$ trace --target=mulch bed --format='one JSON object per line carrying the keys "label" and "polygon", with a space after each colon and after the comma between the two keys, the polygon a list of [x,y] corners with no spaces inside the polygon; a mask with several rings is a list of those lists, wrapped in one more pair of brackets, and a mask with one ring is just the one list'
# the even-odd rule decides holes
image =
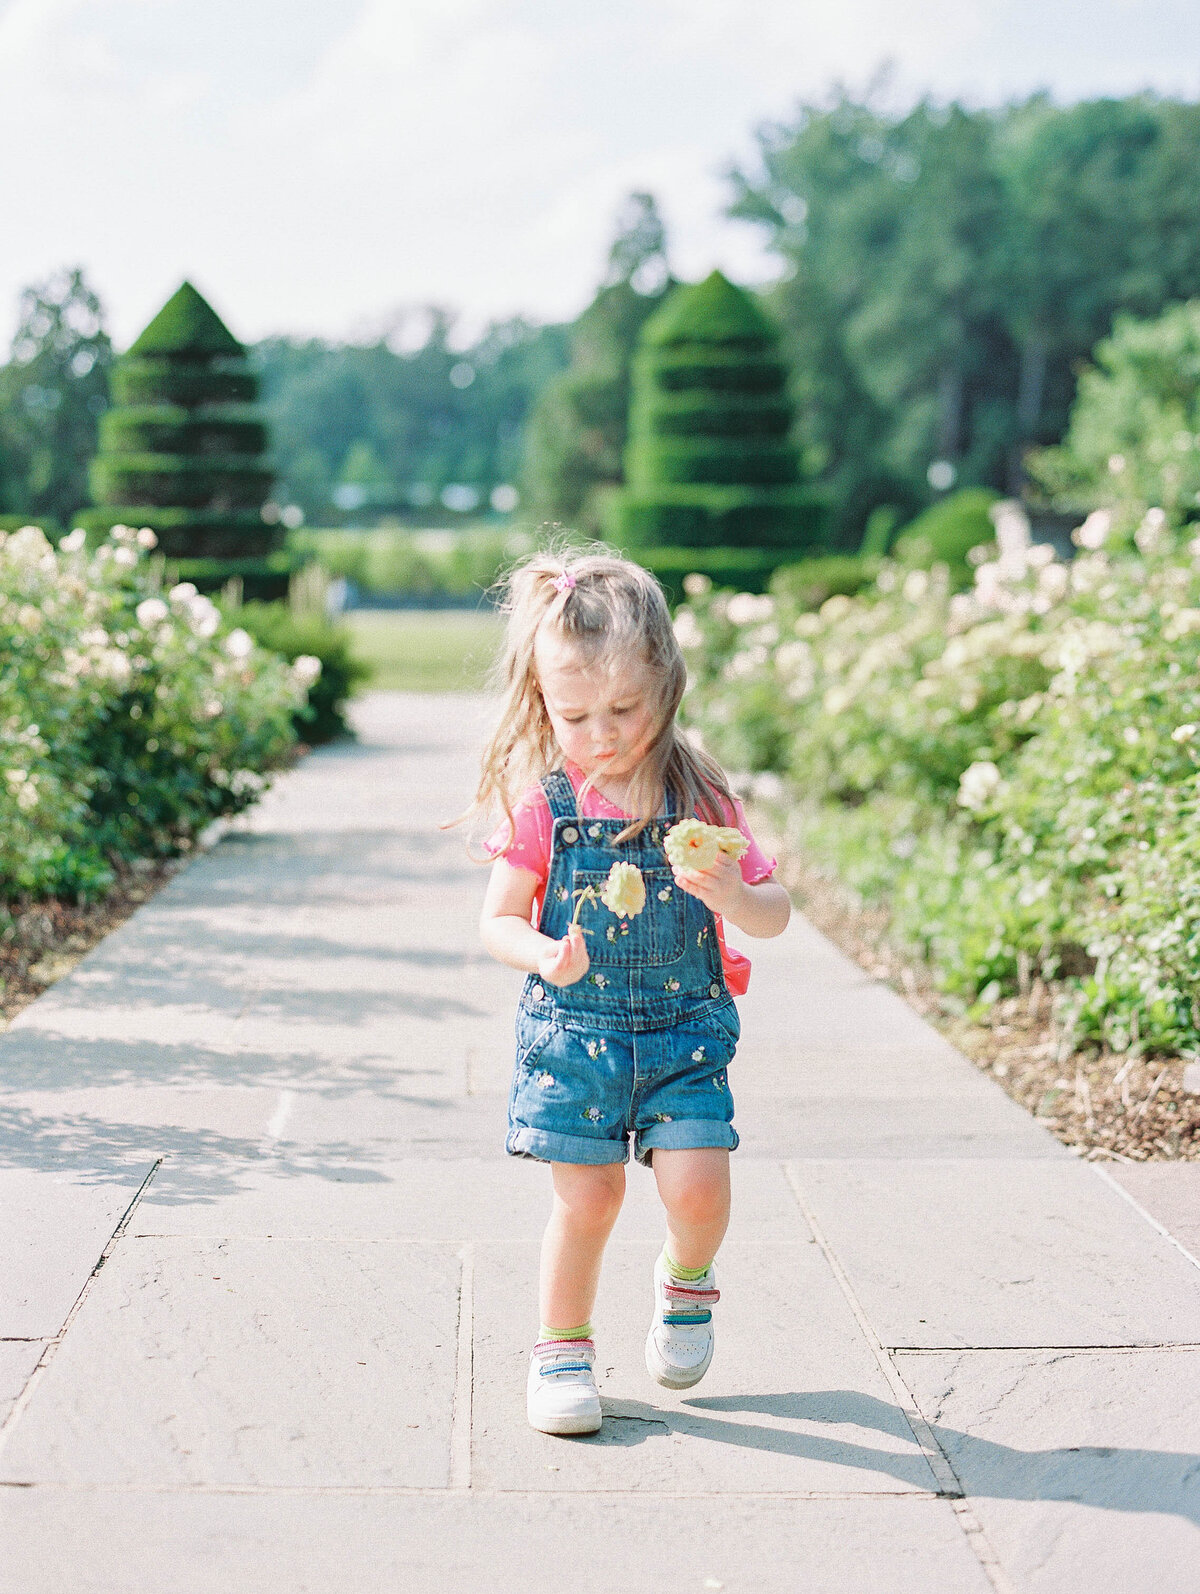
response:
{"label": "mulch bed", "polygon": [[778,835],[773,838],[781,860],[779,875],[809,920],[871,975],[886,982],[1067,1146],[1088,1159],[1133,1162],[1152,1160],[1200,1160],[1200,1096],[1183,1091],[1184,1062],[1174,1058],[1121,1055],[1100,1051],[1076,1051],[1054,1019],[1055,992],[1035,977],[1024,994],[995,1003],[984,1022],[970,1022],[935,988],[928,969],[901,957],[887,939],[887,914],[863,905],[835,881],[778,845]]}
{"label": "mulch bed", "polygon": [[102,900],[85,905],[50,899],[8,909],[12,920],[0,933],[0,1028],[76,965],[85,953],[126,920],[185,864],[187,858],[139,861],[121,875]]}

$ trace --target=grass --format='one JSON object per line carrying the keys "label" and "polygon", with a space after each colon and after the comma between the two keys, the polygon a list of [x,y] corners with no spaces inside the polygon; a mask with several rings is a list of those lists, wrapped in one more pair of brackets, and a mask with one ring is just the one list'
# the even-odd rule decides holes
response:
{"label": "grass", "polygon": [[353,635],[356,654],[372,669],[369,688],[426,692],[480,691],[501,639],[502,623],[493,613],[467,610],[355,610],[341,617]]}

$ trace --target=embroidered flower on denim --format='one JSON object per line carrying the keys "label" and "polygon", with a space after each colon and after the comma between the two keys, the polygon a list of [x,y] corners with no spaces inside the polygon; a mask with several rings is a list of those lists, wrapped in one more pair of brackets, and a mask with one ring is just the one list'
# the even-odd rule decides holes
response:
{"label": "embroidered flower on denim", "polygon": [[590,838],[595,839],[599,837],[602,833],[602,828],[598,823],[588,828],[587,834]]}
{"label": "embroidered flower on denim", "polygon": [[660,1123],[669,1123],[673,1121],[672,1115],[666,1114],[660,1112],[654,1115],[656,1121]]}
{"label": "embroidered flower on denim", "polygon": [[673,893],[671,887],[664,887],[658,891],[657,896],[659,901],[664,902],[668,901]]}
{"label": "embroidered flower on denim", "polygon": [[568,888],[565,886],[559,886],[556,892],[556,899],[560,902],[565,902],[569,901],[570,895]]}
{"label": "embroidered flower on denim", "polygon": [[705,1058],[706,1054],[704,1046],[701,1046],[692,1052],[691,1057],[693,1061],[702,1062]]}
{"label": "embroidered flower on denim", "polygon": [[552,1088],[556,1083],[555,1077],[551,1074],[543,1071],[535,1076],[535,1082],[539,1089],[544,1090]]}
{"label": "embroidered flower on denim", "polygon": [[672,977],[665,982],[663,987],[665,991],[671,993],[678,992],[681,988],[680,981]]}
{"label": "embroidered flower on denim", "polygon": [[703,926],[697,935],[697,947],[702,946],[708,935],[708,926]]}
{"label": "embroidered flower on denim", "polygon": [[716,1090],[723,1091],[726,1089],[726,1082],[723,1075],[713,1076],[712,1082]]}
{"label": "embroidered flower on denim", "polygon": [[601,1054],[606,1054],[607,1050],[606,1041],[602,1038],[600,1039],[590,1039],[584,1042],[585,1049],[589,1057],[594,1060],[598,1058]]}
{"label": "embroidered flower on denim", "polygon": [[594,973],[589,976],[589,983],[591,983],[600,989],[605,989],[609,983],[608,979],[602,974],[598,973]]}
{"label": "embroidered flower on denim", "polygon": [[597,1106],[593,1105],[585,1109],[582,1114],[583,1118],[594,1123],[600,1121],[602,1117],[601,1109]]}

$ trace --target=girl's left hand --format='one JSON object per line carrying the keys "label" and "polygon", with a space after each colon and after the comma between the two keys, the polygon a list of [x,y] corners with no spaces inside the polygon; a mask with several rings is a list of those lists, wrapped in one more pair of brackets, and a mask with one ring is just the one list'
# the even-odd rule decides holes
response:
{"label": "girl's left hand", "polygon": [[674,878],[680,888],[697,897],[716,914],[726,918],[735,914],[745,890],[739,862],[725,853],[720,853],[711,868],[702,871],[673,869]]}

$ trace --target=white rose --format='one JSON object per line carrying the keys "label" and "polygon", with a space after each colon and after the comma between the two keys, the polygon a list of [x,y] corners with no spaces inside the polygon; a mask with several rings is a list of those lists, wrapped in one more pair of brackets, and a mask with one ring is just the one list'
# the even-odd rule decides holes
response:
{"label": "white rose", "polygon": [[135,613],[139,624],[144,628],[148,628],[168,618],[170,613],[168,605],[161,598],[151,597],[145,599],[137,605]]}
{"label": "white rose", "polygon": [[197,596],[197,590],[194,584],[189,582],[181,582],[171,588],[168,594],[169,601],[174,604],[185,605]]}
{"label": "white rose", "polygon": [[86,531],[81,527],[76,527],[66,536],[62,540],[59,545],[60,550],[69,553],[80,551],[86,545]]}
{"label": "white rose", "polygon": [[295,679],[301,684],[309,686],[317,680],[321,673],[321,663],[319,659],[310,655],[299,655],[292,664],[292,672]]}
{"label": "white rose", "polygon": [[727,615],[731,623],[740,626],[768,620],[774,613],[774,599],[768,595],[758,595],[747,593],[737,593],[730,598],[727,608]]}
{"label": "white rose", "polygon": [[1000,784],[1001,776],[998,767],[991,761],[983,760],[974,762],[961,774],[957,799],[958,804],[972,811],[976,811],[984,805]]}
{"label": "white rose", "polygon": [[242,628],[236,628],[225,638],[224,645],[227,652],[234,660],[243,660],[250,654],[254,646],[253,638]]}
{"label": "white rose", "polygon": [[31,632],[37,632],[41,628],[43,621],[41,612],[31,604],[25,604],[19,609],[16,617],[18,623],[22,628]]}
{"label": "white rose", "polygon": [[136,537],[138,546],[147,551],[154,549],[158,544],[158,539],[154,531],[148,527],[143,527],[138,530]]}
{"label": "white rose", "polygon": [[220,627],[220,613],[209,599],[202,596],[198,596],[189,603],[187,610],[187,617],[190,628],[195,635],[204,639],[212,637]]}
{"label": "white rose", "polygon": [[1095,551],[1102,547],[1111,532],[1113,521],[1112,513],[1107,510],[1095,510],[1090,513],[1082,524],[1072,535],[1073,539],[1078,546],[1091,551]]}

